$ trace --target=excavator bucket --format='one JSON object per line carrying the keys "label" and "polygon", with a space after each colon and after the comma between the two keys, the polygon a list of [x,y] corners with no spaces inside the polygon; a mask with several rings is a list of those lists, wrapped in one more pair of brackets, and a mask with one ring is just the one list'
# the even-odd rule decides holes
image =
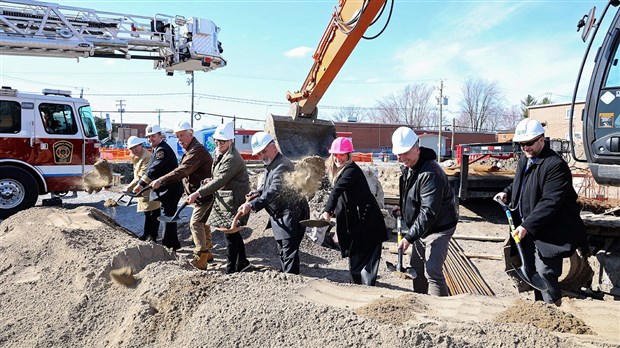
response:
{"label": "excavator bucket", "polygon": [[329,155],[328,150],[336,136],[336,130],[333,122],[319,119],[309,119],[298,117],[295,119],[290,116],[279,116],[271,114],[267,116],[265,131],[275,137],[281,152],[286,156],[292,159],[298,159],[306,156],[317,155],[325,158]]}

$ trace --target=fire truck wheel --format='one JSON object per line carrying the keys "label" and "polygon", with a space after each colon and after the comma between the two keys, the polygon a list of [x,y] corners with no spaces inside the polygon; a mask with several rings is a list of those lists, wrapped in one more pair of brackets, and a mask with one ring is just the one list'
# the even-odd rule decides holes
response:
{"label": "fire truck wheel", "polygon": [[37,183],[31,174],[25,170],[21,168],[13,166],[5,166],[0,169],[0,218],[4,219],[17,212],[34,206],[38,197],[38,187]]}

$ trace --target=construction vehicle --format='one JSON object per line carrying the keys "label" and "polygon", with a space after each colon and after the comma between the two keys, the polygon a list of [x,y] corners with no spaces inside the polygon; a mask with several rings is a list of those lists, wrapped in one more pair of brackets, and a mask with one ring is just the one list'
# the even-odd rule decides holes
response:
{"label": "construction vehicle", "polygon": [[97,11],[92,9],[64,6],[52,3],[26,0],[3,0],[0,4],[0,55],[43,56],[73,58],[85,58],[92,57],[153,60],[155,69],[164,69],[169,76],[176,71],[210,71],[226,66],[226,61],[221,56],[222,48],[218,38],[219,28],[210,20],[198,18],[157,14],[152,17],[119,13]]}
{"label": "construction vehicle", "polygon": [[[571,144],[575,144],[573,140],[573,120],[576,100],[582,75],[595,39],[604,22],[606,15],[612,16],[607,30],[602,38],[602,43],[596,52],[583,112],[581,116],[583,121],[583,143],[586,160],[577,157],[574,145],[571,149],[573,159],[578,162],[587,162],[593,178],[599,185],[620,186],[620,14],[620,0],[609,0],[599,18],[595,17],[595,6],[578,22],[577,31],[582,31],[581,38],[585,43],[592,32],[579,71],[572,99],[569,122],[569,137]],[[582,218],[586,226],[593,255],[589,260],[594,267],[595,276],[592,280],[598,290],[608,291],[620,297],[620,260],[617,256],[620,250],[620,205],[601,213],[582,214]],[[587,273],[576,257],[572,257],[569,272],[577,278]]]}
{"label": "construction vehicle", "polygon": [[[582,38],[585,43],[593,28],[593,33],[587,45],[587,49],[580,68],[571,106],[570,131],[570,139],[573,143],[572,130],[575,102],[582,74],[594,40],[607,13],[616,11],[613,18],[594,59],[595,63],[588,88],[583,115],[583,131],[585,154],[593,177],[598,183],[603,185],[620,186],[620,48],[620,0],[609,0],[599,19],[595,17],[595,6],[587,13],[578,24],[578,30],[582,30]],[[577,161],[583,162],[583,160],[577,157],[573,149],[573,158]]]}
{"label": "construction vehicle", "polygon": [[288,116],[267,115],[265,130],[276,138],[281,151],[288,157],[297,158],[307,155],[319,155],[324,157],[328,155],[327,150],[336,136],[335,126],[333,122],[319,119],[317,105],[355,47],[369,27],[376,22],[376,17],[380,16],[387,4],[388,0],[367,0],[363,1],[339,0],[338,6],[333,14],[313,56],[314,63],[300,90],[293,93],[287,92],[287,98],[291,104]]}
{"label": "construction vehicle", "polygon": [[[226,61],[221,57],[222,49],[218,37],[219,28],[210,20],[158,14],[152,17],[99,11],[50,3],[25,0],[3,0],[0,4],[0,54],[43,57],[87,58],[91,57],[153,60],[155,69],[165,70],[168,76],[177,71],[210,71],[226,66]],[[87,99],[72,98],[69,91],[44,90],[42,95],[21,92],[4,86],[0,92],[0,220],[34,205],[39,195],[49,193],[53,196],[42,203],[58,204],[62,195],[85,188],[89,192],[98,191],[111,182],[112,174],[105,161],[98,161],[100,143],[91,109]]]}

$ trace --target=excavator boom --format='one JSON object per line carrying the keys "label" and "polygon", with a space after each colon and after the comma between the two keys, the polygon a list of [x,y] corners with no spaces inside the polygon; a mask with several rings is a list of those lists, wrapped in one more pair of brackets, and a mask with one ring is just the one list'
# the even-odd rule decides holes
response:
{"label": "excavator boom", "polygon": [[306,155],[317,155],[326,156],[328,147],[336,136],[335,127],[333,122],[318,119],[317,105],[353,50],[379,13],[386,4],[386,0],[339,0],[339,6],[333,14],[313,56],[314,62],[300,90],[294,93],[288,92],[287,99],[292,103],[288,116],[269,115],[267,120],[266,131],[275,136],[281,149],[285,155],[296,158]]}

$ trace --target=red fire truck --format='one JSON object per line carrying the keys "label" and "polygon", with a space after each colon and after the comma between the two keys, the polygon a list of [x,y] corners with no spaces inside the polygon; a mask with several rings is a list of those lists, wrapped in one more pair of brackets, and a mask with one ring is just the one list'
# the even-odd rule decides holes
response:
{"label": "red fire truck", "polygon": [[39,194],[54,193],[64,193],[82,188],[83,175],[92,169],[99,156],[99,143],[94,118],[87,100],[80,98],[72,98],[69,91],[52,90],[44,89],[42,95],[22,93],[14,89],[3,87],[0,92],[0,218],[5,218],[18,211],[33,206]]}

